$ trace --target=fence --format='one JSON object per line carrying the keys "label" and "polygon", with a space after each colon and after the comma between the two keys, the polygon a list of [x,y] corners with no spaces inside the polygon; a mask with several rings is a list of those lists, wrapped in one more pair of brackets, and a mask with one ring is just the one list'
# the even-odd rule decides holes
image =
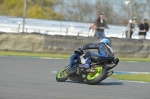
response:
{"label": "fence", "polygon": [[[29,33],[38,33],[52,35],[60,35],[81,36],[88,37],[89,35],[89,28],[92,23],[75,22],[69,21],[64,21],[50,20],[38,19],[26,18],[25,25],[25,27],[24,32]],[[8,17],[3,16],[5,17],[0,17],[0,30],[1,32],[12,33],[22,33],[22,18]],[[105,35],[108,37],[127,38],[125,36],[125,31],[127,27],[125,26],[120,26],[110,25],[108,24],[109,29],[105,29]],[[138,30],[139,32],[138,28],[133,35],[132,38],[134,39],[138,39]],[[146,39],[150,39],[150,31],[148,31],[146,38]]]}
{"label": "fence", "polygon": [[[35,26],[31,26],[27,25],[29,26],[25,26],[25,31],[23,32],[28,33],[38,33],[42,34],[55,35],[64,35],[79,36],[83,36],[87,37],[88,36],[88,32],[77,29],[74,29],[76,28],[70,26],[70,27],[63,28],[51,27],[47,27]],[[12,33],[22,33],[22,27],[21,29],[22,25],[20,24],[16,25],[0,24],[0,30],[1,32]]]}

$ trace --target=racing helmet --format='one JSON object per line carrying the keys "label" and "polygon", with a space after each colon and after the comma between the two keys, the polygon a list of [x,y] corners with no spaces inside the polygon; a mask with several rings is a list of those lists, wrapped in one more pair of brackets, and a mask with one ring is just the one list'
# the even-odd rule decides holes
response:
{"label": "racing helmet", "polygon": [[109,38],[104,37],[106,38],[102,38],[98,41],[104,43],[105,43],[110,46],[110,42]]}

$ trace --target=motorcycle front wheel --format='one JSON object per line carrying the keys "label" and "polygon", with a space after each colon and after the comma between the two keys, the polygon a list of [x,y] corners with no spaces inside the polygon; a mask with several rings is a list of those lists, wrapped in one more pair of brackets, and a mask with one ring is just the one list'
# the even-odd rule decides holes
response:
{"label": "motorcycle front wheel", "polygon": [[66,66],[60,70],[57,74],[56,77],[56,81],[58,82],[62,82],[68,79],[68,66]]}

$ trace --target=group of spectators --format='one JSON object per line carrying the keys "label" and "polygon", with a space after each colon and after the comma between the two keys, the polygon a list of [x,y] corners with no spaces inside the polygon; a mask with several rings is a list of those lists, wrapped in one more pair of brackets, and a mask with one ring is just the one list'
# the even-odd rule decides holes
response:
{"label": "group of spectators", "polygon": [[[144,19],[138,26],[136,18],[133,18],[132,21],[131,25],[130,22],[127,27],[128,27],[126,31],[126,36],[127,38],[129,32],[129,37],[132,38],[132,36],[135,32],[137,28],[139,28],[139,32],[138,33],[139,39],[146,39],[147,31],[148,33],[149,27],[148,20],[146,19]],[[130,26],[130,30],[128,33],[128,29]]]}
{"label": "group of spectators", "polygon": [[[133,18],[131,23],[129,23],[127,27],[128,27],[125,33],[127,38],[130,37],[128,38],[132,38],[132,36],[135,32],[138,27],[139,29],[138,35],[139,39],[146,39],[146,35],[149,29],[149,27],[148,20],[146,19],[144,19],[138,26],[136,18]],[[107,25],[106,21],[104,19],[104,15],[102,14],[100,14],[99,17],[94,24],[91,25],[90,28],[89,36],[96,36],[98,38],[105,37],[104,29],[105,30],[107,28],[109,28]]]}

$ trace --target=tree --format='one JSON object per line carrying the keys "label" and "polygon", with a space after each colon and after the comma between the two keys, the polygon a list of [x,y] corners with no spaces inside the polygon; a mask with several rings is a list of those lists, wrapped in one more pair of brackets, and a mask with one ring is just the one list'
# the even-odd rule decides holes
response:
{"label": "tree", "polygon": [[93,11],[95,9],[90,9],[94,6],[89,2],[86,1],[88,0],[72,0],[71,2],[67,1],[68,2],[62,1],[64,2],[60,1],[59,5],[60,5],[59,7],[61,14],[62,12],[64,17],[65,15],[66,20],[74,21],[78,21],[87,22],[92,21],[93,17],[92,19]]}
{"label": "tree", "polygon": [[[55,1],[53,0],[27,0],[27,17],[34,18],[52,19],[61,20],[65,18],[59,13],[56,13],[54,9],[53,9],[55,5]],[[18,17],[22,17],[23,13],[23,10],[24,0],[0,0],[1,4],[0,5],[0,11],[1,15],[14,16]]]}
{"label": "tree", "polygon": [[23,6],[22,8],[23,4],[23,1],[21,0],[1,0],[0,3],[1,1],[0,8],[0,13],[3,15],[16,16],[21,16],[23,11]]}

